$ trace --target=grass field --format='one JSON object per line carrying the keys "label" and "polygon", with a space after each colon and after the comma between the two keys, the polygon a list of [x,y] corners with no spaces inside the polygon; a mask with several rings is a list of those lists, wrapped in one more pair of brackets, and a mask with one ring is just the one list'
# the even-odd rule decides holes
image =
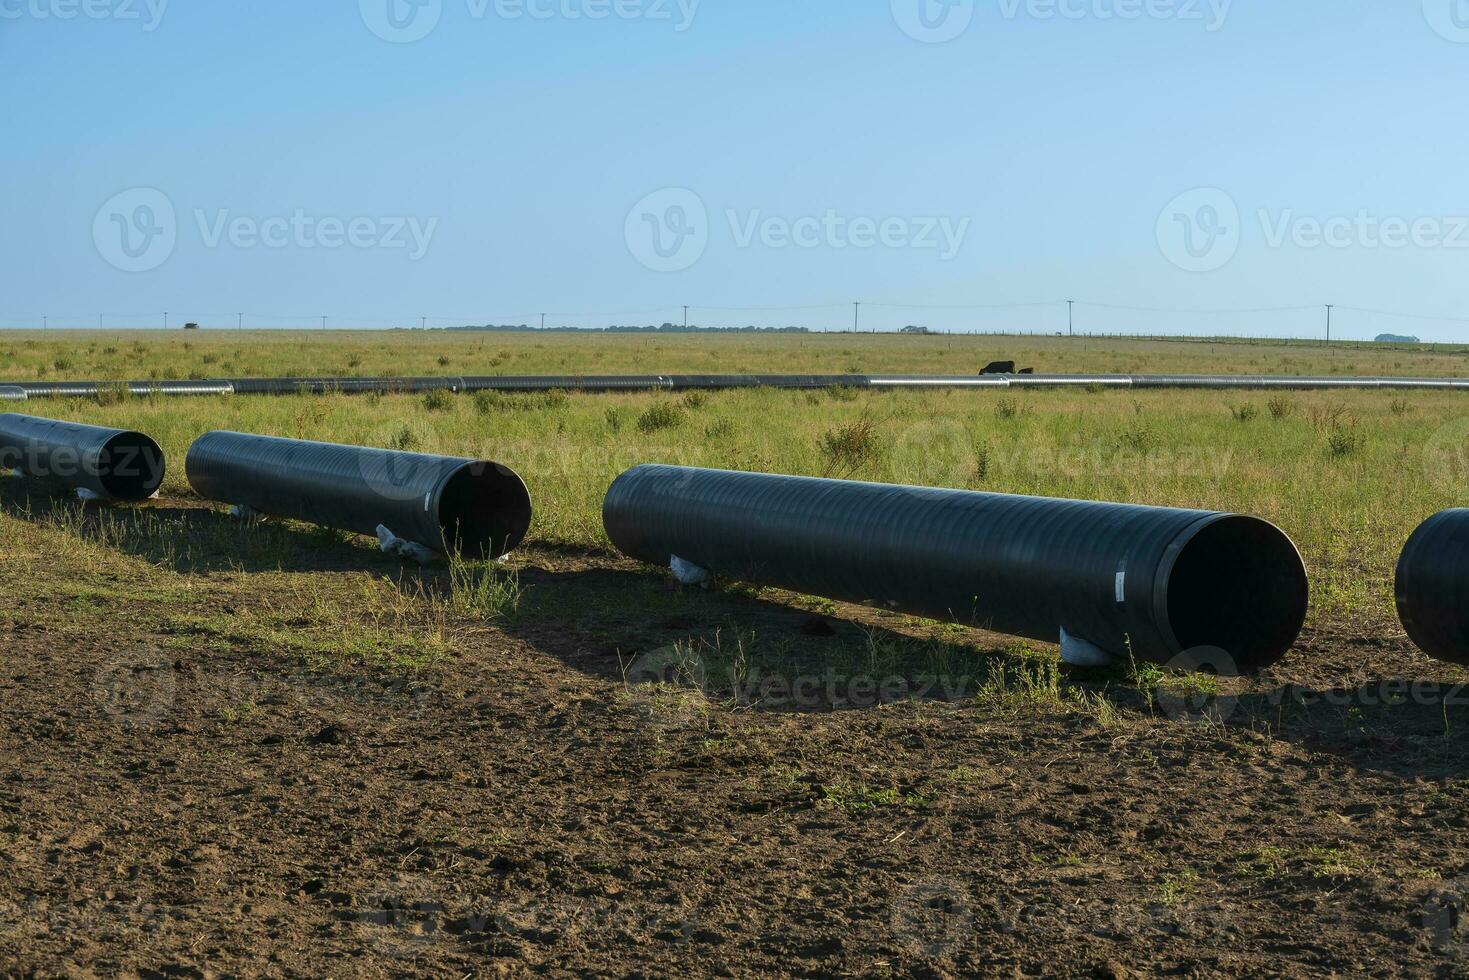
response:
{"label": "grass field", "polygon": [[[407,396],[160,399],[31,402],[26,410],[84,422],[138,428],[159,439],[173,463],[164,492],[188,496],[181,460],[195,436],[214,428],[497,459],[525,477],[536,505],[535,541],[606,548],[600,520],[601,496],[616,474],[640,462],[660,462],[1245,512],[1267,518],[1284,527],[1304,551],[1316,588],[1314,616],[1360,616],[1391,624],[1391,574],[1402,542],[1423,518],[1463,500],[1469,409],[1460,393],[1323,392],[1278,394],[1157,391],[837,391],[823,392],[740,391],[696,394]],[[404,333],[387,335],[251,336],[243,347],[230,335],[159,339],[135,334],[69,349],[50,339],[11,345],[37,361],[66,362],[68,378],[167,375],[488,372],[511,369],[519,373],[684,370],[884,370],[965,372],[994,353],[1024,351],[1048,370],[1445,373],[1467,366],[1463,354],[1281,346],[1128,341],[1123,342],[867,337],[813,338],[762,337],[656,338],[513,335],[489,338]]]}
{"label": "grass field", "polygon": [[[0,493],[0,634],[10,650],[7,751],[32,753],[41,769],[7,797],[12,904],[51,909],[10,955],[42,973],[69,962],[101,972],[263,967],[261,937],[290,937],[286,969],[325,970],[313,948],[366,957],[374,972],[619,969],[894,973],[1042,972],[1180,972],[1206,974],[1348,970],[1389,947],[1404,973],[1453,969],[1463,951],[1418,921],[1469,875],[1462,835],[1469,719],[1453,696],[1384,696],[1384,686],[1415,678],[1459,685],[1465,672],[1426,661],[1405,642],[1392,607],[1392,569],[1407,534],[1433,512],[1465,503],[1469,400],[1449,392],[873,391],[702,393],[35,399],[22,412],[148,431],[171,459],[160,501],[111,511],[33,496],[10,480]],[[1301,546],[1314,586],[1307,635],[1282,665],[1230,695],[1230,717],[1182,718],[1159,707],[1168,691],[1221,696],[1215,685],[1134,669],[1095,675],[1062,672],[1046,648],[883,612],[738,585],[704,594],[617,558],[600,530],[601,495],[618,472],[647,461],[1238,511],[1274,520]],[[204,334],[4,337],[5,377],[130,378],[246,375],[868,371],[971,373],[990,358],[1015,358],[1040,370],[1468,374],[1463,351],[1035,338]],[[247,529],[191,495],[182,468],[190,440],[214,428],[498,459],[525,477],[537,511],[528,544],[502,566],[408,567],[356,537],[286,524]],[[741,696],[752,677],[777,671],[834,674],[837,693],[809,711],[782,711]],[[132,897],[71,910],[101,922],[80,953],[68,953],[58,885]],[[951,697],[864,702],[856,679],[955,682]],[[697,683],[649,688],[629,681],[629,664],[662,649]],[[412,890],[454,925],[424,937],[418,898],[408,925],[376,914]],[[464,926],[485,901],[495,926]],[[639,951],[608,959],[617,936]],[[273,856],[245,842],[259,829]]]}
{"label": "grass field", "polygon": [[651,336],[641,334],[297,331],[106,332],[68,331],[7,332],[0,340],[0,380],[47,379],[165,380],[265,376],[357,376],[705,373],[975,373],[992,360],[1015,360],[1040,372],[1366,374],[1441,376],[1469,373],[1469,346],[1392,346],[1273,341],[1137,340],[1111,338],[856,335],[678,334]]}

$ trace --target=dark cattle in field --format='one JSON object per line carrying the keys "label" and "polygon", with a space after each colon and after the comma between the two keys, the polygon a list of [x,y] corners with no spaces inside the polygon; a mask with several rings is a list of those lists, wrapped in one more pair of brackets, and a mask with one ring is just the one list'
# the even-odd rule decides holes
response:
{"label": "dark cattle in field", "polygon": [[1015,374],[1015,361],[993,361],[981,371],[981,375],[1004,374]]}

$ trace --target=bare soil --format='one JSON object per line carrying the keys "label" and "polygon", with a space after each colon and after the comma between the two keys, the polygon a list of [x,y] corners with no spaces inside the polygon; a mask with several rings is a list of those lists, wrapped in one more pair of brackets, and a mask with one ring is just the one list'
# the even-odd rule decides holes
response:
{"label": "bare soil", "polygon": [[[1469,726],[1463,672],[1428,662],[1391,629],[1318,628],[1278,667],[1204,716],[1109,682],[1072,678],[1068,691],[1109,696],[1112,712],[1021,692],[875,703],[845,692],[818,708],[729,703],[628,679],[628,663],[647,651],[728,628],[731,615],[769,635],[836,644],[869,631],[906,628],[864,608],[838,607],[813,626],[811,611],[777,596],[681,593],[660,574],[606,556],[537,550],[523,558],[522,582],[535,613],[469,634],[444,664],[400,674],[371,667],[304,670],[298,657],[266,646],[177,654],[179,637],[136,632],[121,608],[83,637],[10,618],[0,635],[0,965],[13,976],[789,975],[1046,976],[1457,976],[1469,967],[1469,937],[1460,918],[1469,886]],[[619,609],[618,595],[667,591],[681,613],[651,621],[642,606]]]}

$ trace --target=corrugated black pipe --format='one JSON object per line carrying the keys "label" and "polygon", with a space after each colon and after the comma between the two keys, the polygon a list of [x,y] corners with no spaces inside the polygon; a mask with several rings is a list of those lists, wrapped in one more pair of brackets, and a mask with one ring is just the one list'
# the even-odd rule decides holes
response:
{"label": "corrugated black pipe", "polygon": [[443,553],[456,553],[473,559],[498,558],[510,552],[523,540],[533,516],[529,494],[521,478],[506,466],[486,461],[216,431],[207,433],[193,443],[186,458],[187,481],[204,498],[248,507],[258,512],[370,535],[382,524],[396,535]]}
{"label": "corrugated black pipe", "polygon": [[24,388],[13,386],[0,386],[0,401],[22,401],[27,400],[28,394]]}
{"label": "corrugated black pipe", "polygon": [[435,390],[463,391],[463,378],[449,376],[428,378],[340,377],[295,378],[257,378],[231,379],[232,390],[238,394],[271,394],[276,395],[342,393],[352,394],[365,393],[393,394],[398,393],[415,394]]}
{"label": "corrugated black pipe", "polygon": [[1297,638],[1307,610],[1308,583],[1301,557],[1287,535],[1265,520],[1229,514],[651,465],[622,473],[607,493],[603,522],[612,544],[629,557],[665,567],[674,556],[724,576],[839,600],[862,602],[1055,643],[1062,629],[1117,656],[1231,674],[1252,673],[1279,661]]}
{"label": "corrugated black pipe", "polygon": [[1429,656],[1442,661],[1469,666],[1469,509],[1453,509],[1435,515],[1418,528],[1408,541],[1397,565],[1395,590],[1397,607],[1402,624],[1413,642]]}
{"label": "corrugated black pipe", "polygon": [[0,414],[0,469],[7,469],[53,488],[84,489],[103,499],[130,502],[145,500],[157,491],[162,482],[166,465],[163,451],[155,441],[143,433],[86,425],[12,413]]}

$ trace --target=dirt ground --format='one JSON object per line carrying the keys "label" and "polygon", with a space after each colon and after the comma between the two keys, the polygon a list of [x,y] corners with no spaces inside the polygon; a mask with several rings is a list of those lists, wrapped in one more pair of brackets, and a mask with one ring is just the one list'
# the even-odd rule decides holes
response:
{"label": "dirt ground", "polygon": [[[656,572],[606,556],[533,550],[520,560],[533,615],[455,634],[453,657],[417,670],[311,666],[271,644],[192,642],[188,617],[143,616],[148,600],[104,590],[105,569],[71,606],[80,631],[43,616],[42,601],[15,585],[0,633],[0,965],[13,976],[789,975],[1044,976],[1455,976],[1469,971],[1469,933],[1460,919],[1469,890],[1469,715],[1463,673],[1425,660],[1396,632],[1313,628],[1279,668],[1214,702],[1212,711],[1077,677],[1059,698],[1018,688],[894,701],[849,686],[797,707],[722,700],[630,678],[628,661],[739,621],[819,646],[906,627],[864,608],[835,607],[813,626],[811,611],[778,596],[683,592]],[[231,612],[234,592],[284,603],[293,576],[246,572],[201,593],[192,612]],[[301,570],[315,577],[349,576],[353,561],[390,562],[360,547],[340,546],[342,567]],[[644,605],[618,606],[630,594],[664,596],[673,614],[650,622]]]}

